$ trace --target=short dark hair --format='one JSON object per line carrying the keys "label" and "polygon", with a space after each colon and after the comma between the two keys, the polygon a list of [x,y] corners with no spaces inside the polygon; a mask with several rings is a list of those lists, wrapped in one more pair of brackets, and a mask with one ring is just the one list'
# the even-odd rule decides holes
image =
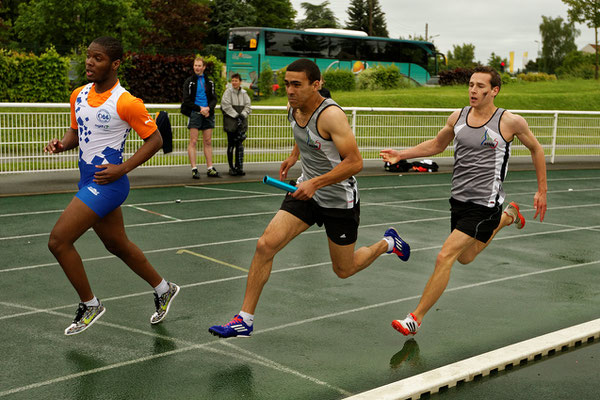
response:
{"label": "short dark hair", "polygon": [[231,79],[236,78],[241,81],[242,79],[239,73],[235,73],[231,75]]}
{"label": "short dark hair", "polygon": [[112,37],[108,36],[102,36],[93,40],[92,43],[96,43],[104,48],[111,61],[119,60],[123,60],[123,48],[120,41]]}
{"label": "short dark hair", "polygon": [[476,73],[486,73],[490,75],[490,81],[492,88],[497,87],[501,88],[502,80],[500,74],[493,68],[489,66],[478,66],[473,69],[473,74]]}
{"label": "short dark hair", "polygon": [[298,59],[287,66],[287,71],[296,72],[305,72],[310,83],[317,81],[320,81],[321,75],[320,70],[316,63],[308,59]]}

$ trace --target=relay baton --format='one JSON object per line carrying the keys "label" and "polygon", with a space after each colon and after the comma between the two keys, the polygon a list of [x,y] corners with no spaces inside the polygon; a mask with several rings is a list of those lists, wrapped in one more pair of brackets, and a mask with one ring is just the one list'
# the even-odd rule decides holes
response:
{"label": "relay baton", "polygon": [[297,189],[296,187],[290,184],[286,183],[274,178],[272,178],[269,176],[264,176],[263,181],[263,183],[270,185],[279,189],[285,190],[285,191],[294,193]]}

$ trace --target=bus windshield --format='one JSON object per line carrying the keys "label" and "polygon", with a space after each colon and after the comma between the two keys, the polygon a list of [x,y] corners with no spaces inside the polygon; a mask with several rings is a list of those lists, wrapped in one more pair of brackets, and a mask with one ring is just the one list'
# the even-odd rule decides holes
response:
{"label": "bus windshield", "polygon": [[228,46],[228,50],[233,51],[255,51],[257,48],[259,34],[259,30],[232,30],[229,35]]}

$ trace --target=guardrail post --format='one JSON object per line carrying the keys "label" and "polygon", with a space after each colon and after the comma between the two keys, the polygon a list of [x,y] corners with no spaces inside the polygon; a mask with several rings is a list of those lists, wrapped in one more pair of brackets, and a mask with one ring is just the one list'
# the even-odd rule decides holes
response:
{"label": "guardrail post", "polygon": [[556,149],[557,126],[558,118],[558,112],[554,113],[553,132],[552,137],[551,158],[551,163],[554,164]]}
{"label": "guardrail post", "polygon": [[352,123],[351,128],[355,135],[356,137],[356,111],[354,108],[352,111]]}

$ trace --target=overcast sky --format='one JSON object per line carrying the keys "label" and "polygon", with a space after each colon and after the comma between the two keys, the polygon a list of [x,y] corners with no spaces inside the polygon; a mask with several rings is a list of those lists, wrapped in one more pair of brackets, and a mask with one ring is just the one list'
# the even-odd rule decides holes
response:
{"label": "overcast sky", "polygon": [[[515,69],[522,68],[524,52],[528,52],[528,60],[535,59],[538,51],[538,45],[535,41],[541,41],[539,26],[542,21],[542,15],[554,18],[559,17],[567,18],[567,6],[560,0],[431,0],[427,1],[413,0],[378,0],[386,17],[387,27],[390,38],[407,37],[415,34],[425,36],[425,24],[428,23],[428,33],[438,50],[445,54],[455,46],[469,43],[475,45],[475,59],[486,64],[492,52],[508,60],[510,51],[515,51]],[[350,0],[329,0],[329,5],[341,24],[345,25],[348,18],[346,13]],[[594,43],[594,30],[578,24],[577,28],[581,31],[581,35],[575,40],[579,50],[589,43]],[[325,0],[290,0],[297,13],[297,18],[304,18],[301,3],[321,4]]]}

